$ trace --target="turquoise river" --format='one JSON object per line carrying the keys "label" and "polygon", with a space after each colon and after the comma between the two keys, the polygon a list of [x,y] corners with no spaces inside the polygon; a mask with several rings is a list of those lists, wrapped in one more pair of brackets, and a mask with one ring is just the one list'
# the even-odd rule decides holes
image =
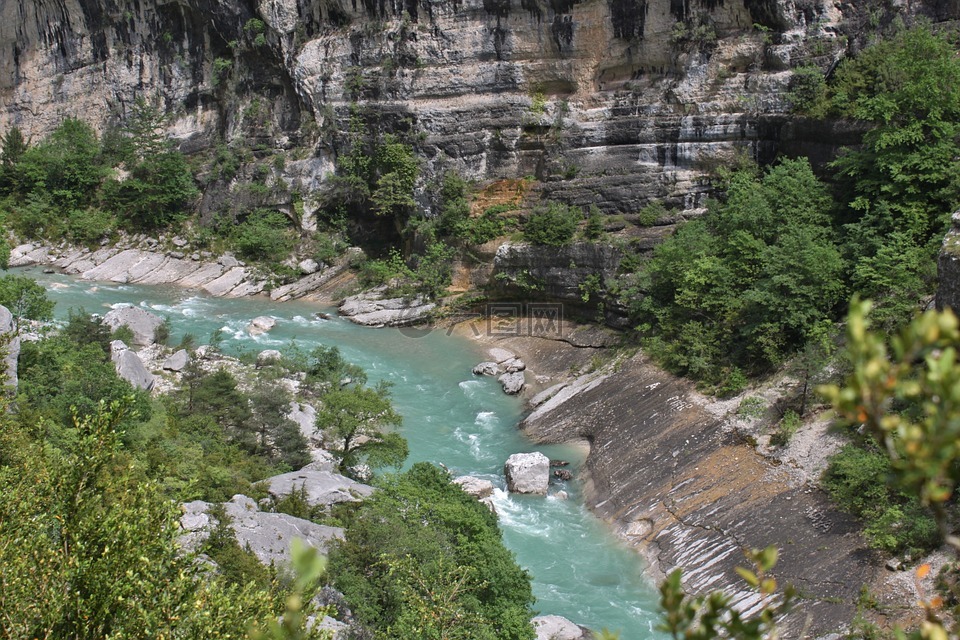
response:
{"label": "turquoise river", "polygon": [[[621,640],[655,637],[656,594],[637,555],[618,542],[608,529],[582,506],[576,481],[567,483],[568,499],[511,495],[505,492],[502,467],[509,454],[536,450],[579,464],[581,454],[571,448],[533,445],[516,429],[524,410],[521,400],[504,395],[494,379],[473,376],[470,369],[484,357],[476,344],[441,331],[415,332],[359,327],[315,304],[300,302],[274,303],[264,298],[225,299],[208,297],[182,289],[95,283],[33,270],[18,270],[44,283],[61,319],[72,308],[103,314],[113,305],[125,302],[141,306],[169,319],[172,345],[186,332],[203,344],[215,330],[223,330],[222,350],[235,354],[288,346],[293,342],[307,350],[318,344],[338,346],[347,359],[363,367],[373,381],[391,381],[394,404],[404,419],[402,430],[410,445],[410,463],[422,460],[445,464],[455,475],[468,474],[489,479],[498,487],[495,502],[506,544],[532,576],[537,610],[542,614],[557,614],[594,629],[605,627],[621,632]],[[254,339],[244,331],[250,319],[264,314],[278,320],[275,329]],[[317,319],[316,312],[330,312],[330,320]]]}

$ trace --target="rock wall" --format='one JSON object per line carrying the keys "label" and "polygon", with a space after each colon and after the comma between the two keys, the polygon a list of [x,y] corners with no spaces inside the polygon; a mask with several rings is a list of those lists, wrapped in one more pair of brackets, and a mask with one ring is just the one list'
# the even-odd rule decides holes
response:
{"label": "rock wall", "polygon": [[[784,96],[792,67],[805,62],[828,68],[840,54],[838,27],[843,16],[833,3],[820,0],[387,0],[178,0],[152,3],[135,0],[10,0],[0,5],[0,131],[15,123],[36,140],[68,114],[85,119],[103,129],[122,118],[137,97],[153,98],[175,115],[169,131],[188,153],[241,139],[259,157],[277,150],[304,149],[276,176],[306,194],[320,187],[353,117],[372,130],[408,132],[431,173],[451,166],[476,179],[534,175],[543,180],[545,195],[578,204],[597,204],[606,212],[632,212],[656,197],[686,208],[696,208],[706,190],[702,175],[740,150],[768,160],[785,141],[797,148],[837,145],[836,132],[792,126]],[[203,207],[212,211],[228,203],[229,183],[208,184]]]}
{"label": "rock wall", "polygon": [[723,588],[743,611],[753,611],[762,603],[733,570],[745,564],[744,550],[776,544],[781,554],[774,574],[781,584],[793,584],[804,596],[788,622],[789,636],[797,635],[808,623],[810,638],[838,630],[852,620],[861,586],[883,568],[860,536],[855,519],[834,509],[822,492],[806,483],[803,476],[758,455],[753,447],[741,441],[719,417],[708,411],[690,385],[653,367],[637,355],[616,371],[586,375],[583,384],[572,384],[536,409],[523,423],[524,431],[538,442],[557,442],[584,439],[592,443],[585,467],[589,477],[586,491],[587,505],[643,553],[660,576],[678,566],[684,570],[684,587],[697,594]]}

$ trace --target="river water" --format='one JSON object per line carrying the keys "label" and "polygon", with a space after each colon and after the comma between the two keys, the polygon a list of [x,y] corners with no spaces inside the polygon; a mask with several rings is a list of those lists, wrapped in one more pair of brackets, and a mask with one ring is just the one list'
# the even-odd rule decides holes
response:
{"label": "river water", "polygon": [[[402,432],[410,444],[409,464],[420,460],[442,463],[457,475],[468,474],[492,480],[496,487],[495,503],[506,543],[531,576],[540,614],[557,614],[594,629],[607,628],[621,633],[621,640],[656,637],[656,592],[644,575],[642,562],[583,507],[576,482],[565,483],[569,498],[508,495],[502,473],[503,463],[511,453],[539,450],[552,458],[570,459],[574,473],[583,454],[563,446],[534,446],[516,428],[523,411],[521,400],[504,395],[494,378],[472,376],[471,368],[485,357],[472,342],[439,331],[419,332],[359,327],[318,305],[301,302],[274,303],[262,298],[227,299],[206,297],[183,289],[87,282],[30,269],[19,271],[44,283],[61,319],[72,308],[103,314],[113,305],[124,302],[141,306],[167,318],[172,329],[170,343],[175,345],[186,332],[193,335],[201,345],[217,330],[223,331],[222,351],[233,354],[297,345],[307,351],[319,344],[338,347],[347,360],[364,367],[372,383],[383,379],[392,383],[392,400],[404,419]],[[264,315],[277,319],[276,328],[253,339],[244,331],[251,318]],[[330,320],[317,319],[318,310],[332,313]]]}

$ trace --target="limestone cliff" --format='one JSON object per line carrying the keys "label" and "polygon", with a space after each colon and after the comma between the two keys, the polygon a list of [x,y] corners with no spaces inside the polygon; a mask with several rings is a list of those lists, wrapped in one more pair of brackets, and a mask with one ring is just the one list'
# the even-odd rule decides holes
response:
{"label": "limestone cliff", "polygon": [[[532,175],[543,180],[546,195],[578,204],[597,204],[606,212],[632,212],[655,196],[689,209],[701,204],[704,172],[742,148],[763,161],[782,148],[817,156],[851,138],[788,118],[785,91],[794,67],[810,63],[827,70],[850,45],[865,4],[807,0],[368,0],[10,0],[0,4],[0,131],[13,123],[35,138],[51,130],[60,118],[74,114],[103,129],[123,116],[137,97],[156,98],[175,115],[169,130],[187,153],[242,139],[256,157],[300,147],[276,173],[293,191],[314,192],[329,172],[353,105],[372,106],[366,126],[410,132],[430,170],[450,166],[475,179]],[[208,183],[203,207],[213,211],[230,199],[230,184]],[[910,4],[940,19],[959,12],[954,1]],[[889,16],[902,9],[895,2],[869,15]],[[289,196],[278,195],[272,204],[289,206]]]}

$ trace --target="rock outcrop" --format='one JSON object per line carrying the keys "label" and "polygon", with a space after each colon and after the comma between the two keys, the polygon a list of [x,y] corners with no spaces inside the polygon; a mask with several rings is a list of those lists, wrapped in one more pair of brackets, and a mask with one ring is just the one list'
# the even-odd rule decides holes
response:
{"label": "rock outcrop", "polygon": [[155,384],[155,376],[147,370],[139,356],[124,343],[118,340],[113,340],[110,345],[111,359],[114,363],[117,374],[120,378],[128,382],[135,387],[147,391],[151,391]]}
{"label": "rock outcrop", "polygon": [[[223,505],[225,514],[230,520],[229,525],[241,547],[250,549],[261,562],[268,565],[290,562],[290,544],[295,537],[325,553],[332,539],[343,537],[343,529],[321,525],[285,514],[260,511],[256,502],[247,496],[237,495]],[[181,543],[187,550],[197,550],[209,536],[212,529],[218,523],[210,514],[211,503],[194,501],[183,505],[184,513],[180,520],[184,533],[181,537]]]}
{"label": "rock outcrop", "polygon": [[531,453],[520,453],[511,455],[505,463],[505,472],[508,489],[512,492],[518,493],[546,495],[549,482],[549,458],[543,454],[538,452]]}
{"label": "rock outcrop", "polygon": [[936,305],[938,309],[952,308],[956,313],[960,313],[960,211],[956,211],[951,218],[951,228],[946,235],[938,259],[938,286],[936,296]]}
{"label": "rock outcrop", "polygon": [[[604,212],[634,214],[652,199],[663,198],[684,209],[696,209],[708,187],[700,177],[741,149],[764,161],[783,149],[802,148],[809,153],[853,142],[824,127],[804,126],[790,118],[786,91],[793,68],[807,63],[829,70],[845,47],[845,32],[862,10],[850,2],[771,0],[740,2],[641,0],[634,2],[590,0],[540,4],[519,0],[470,0],[447,3],[312,3],[301,0],[237,3],[190,0],[164,4],[141,3],[119,11],[105,0],[75,3],[8,0],[0,10],[0,72],[0,130],[17,123],[34,140],[51,131],[65,112],[91,121],[101,130],[131,109],[135,96],[154,96],[174,117],[168,132],[186,152],[212,149],[217,143],[243,141],[252,148],[283,152],[301,144],[313,152],[268,170],[287,193],[274,204],[294,213],[293,193],[317,192],[334,168],[338,139],[358,106],[369,111],[381,129],[416,133],[428,174],[451,166],[472,179],[518,178],[529,174],[541,179],[545,196],[581,205],[597,204]],[[211,216],[243,195],[226,180],[214,180],[203,195],[201,207]],[[886,12],[915,11],[943,20],[960,14],[955,3],[931,1],[887,4]],[[315,227],[316,202],[303,198],[301,222],[305,230]]]}
{"label": "rock outcrop", "polygon": [[0,351],[3,355],[4,371],[4,379],[1,385],[15,392],[18,386],[18,361],[20,350],[20,339],[16,332],[16,328],[13,316],[7,308],[0,304]]}
{"label": "rock outcrop", "polygon": [[434,303],[428,302],[420,295],[409,299],[400,297],[394,298],[384,298],[384,289],[377,289],[348,297],[343,300],[339,308],[340,314],[357,324],[377,327],[388,326],[405,327],[425,321],[436,306]]}
{"label": "rock outcrop", "polygon": [[589,477],[584,498],[590,507],[647,557],[657,580],[677,566],[684,569],[684,588],[696,594],[722,588],[744,612],[754,611],[760,604],[756,593],[745,586],[733,569],[744,562],[744,550],[778,544],[781,554],[775,573],[780,584],[791,584],[805,594],[800,608],[787,624],[797,632],[811,614],[810,634],[832,632],[852,619],[861,586],[880,565],[859,534],[859,526],[853,517],[838,511],[822,492],[810,486],[802,474],[793,475],[787,465],[775,465],[742,441],[720,419],[703,408],[704,402],[689,384],[664,373],[637,356],[623,363],[618,371],[595,372],[558,390],[523,422],[524,432],[540,442],[588,441],[592,444],[584,467]]}
{"label": "rock outcrop", "polygon": [[582,628],[564,617],[555,615],[548,615],[534,617],[531,622],[536,632],[536,640],[586,640],[592,636]]}
{"label": "rock outcrop", "polygon": [[334,504],[345,502],[357,502],[373,493],[373,488],[327,470],[317,469],[311,465],[301,470],[271,477],[266,482],[268,492],[275,501],[294,492],[302,492],[305,501],[312,507],[328,508]]}
{"label": "rock outcrop", "polygon": [[484,504],[495,514],[496,510],[493,500],[494,486],[491,481],[471,476],[460,476],[453,479],[453,482],[461,487],[465,493],[474,497],[479,501]]}
{"label": "rock outcrop", "polygon": [[112,330],[116,330],[123,326],[130,329],[133,334],[133,344],[141,346],[148,346],[154,344],[156,330],[163,323],[163,319],[153,313],[132,305],[121,305],[108,312],[103,318],[102,322]]}

